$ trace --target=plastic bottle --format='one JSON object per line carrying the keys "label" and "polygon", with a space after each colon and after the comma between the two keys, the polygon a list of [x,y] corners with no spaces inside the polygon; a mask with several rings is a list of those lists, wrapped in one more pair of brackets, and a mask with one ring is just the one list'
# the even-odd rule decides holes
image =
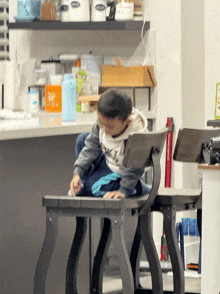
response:
{"label": "plastic bottle", "polygon": [[62,84],[62,120],[65,122],[75,121],[76,119],[76,83],[74,79],[72,74],[65,74],[64,76],[64,80]]}
{"label": "plastic bottle", "polygon": [[38,113],[39,111],[39,91],[28,91],[27,96],[27,111],[31,113]]}

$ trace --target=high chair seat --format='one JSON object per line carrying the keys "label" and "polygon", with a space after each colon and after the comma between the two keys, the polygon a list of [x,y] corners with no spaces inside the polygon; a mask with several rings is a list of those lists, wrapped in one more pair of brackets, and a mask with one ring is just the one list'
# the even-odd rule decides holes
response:
{"label": "high chair seat", "polygon": [[[56,237],[58,233],[58,218],[65,216],[76,217],[76,227],[75,234],[69,256],[66,271],[66,294],[77,294],[77,271],[81,252],[87,229],[87,218],[104,218],[102,233],[93,263],[93,267],[91,275],[90,294],[102,294],[104,264],[111,239],[115,249],[115,253],[118,257],[123,287],[123,294],[134,294],[136,290],[136,281],[134,281],[134,264],[137,264],[138,258],[133,259],[134,255],[129,259],[124,237],[124,225],[127,217],[138,217],[138,224],[137,231],[141,238],[151,269],[153,294],[163,294],[162,278],[162,274],[159,261],[153,239],[152,232],[150,209],[157,194],[160,183],[160,159],[168,130],[167,128],[159,132],[154,132],[143,134],[135,134],[129,137],[126,147],[124,162],[125,167],[151,167],[153,171],[153,182],[150,194],[130,197],[125,199],[105,199],[98,197],[84,197],[58,196],[48,195],[43,197],[43,206],[46,207],[46,234],[36,269],[34,283],[34,294],[45,294],[46,278],[56,241]],[[139,245],[137,248],[134,240],[133,250],[138,253]]]}
{"label": "high chair seat", "polygon": [[201,189],[185,189],[165,188],[159,188],[158,193],[155,199],[155,204],[170,205],[176,205],[187,204],[185,203],[191,204],[196,203],[199,199],[201,195],[202,192]]}

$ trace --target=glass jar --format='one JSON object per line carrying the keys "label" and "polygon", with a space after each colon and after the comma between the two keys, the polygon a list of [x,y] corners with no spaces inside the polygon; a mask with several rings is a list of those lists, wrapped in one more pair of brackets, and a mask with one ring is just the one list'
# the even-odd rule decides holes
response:
{"label": "glass jar", "polygon": [[45,3],[52,2],[56,3],[55,4],[56,14],[56,20],[60,21],[61,19],[61,0],[45,0]]}
{"label": "glass jar", "polygon": [[49,83],[49,72],[47,70],[41,69],[35,69],[34,74],[34,81],[35,85],[45,85]]}

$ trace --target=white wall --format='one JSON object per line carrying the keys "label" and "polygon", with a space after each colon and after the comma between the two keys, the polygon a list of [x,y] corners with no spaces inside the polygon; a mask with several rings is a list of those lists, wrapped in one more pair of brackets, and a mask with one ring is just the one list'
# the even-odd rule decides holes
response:
{"label": "white wall", "polygon": [[[211,103],[204,100],[204,48],[203,11],[203,0],[165,0],[147,0],[147,16],[151,24],[151,32],[157,32],[153,36],[153,43],[145,38],[149,48],[154,43],[154,48],[150,51],[155,53],[151,60],[155,67],[156,77],[158,84],[153,97],[157,103],[157,112],[156,129],[164,128],[168,117],[173,117],[175,126],[174,137],[175,142],[178,129],[182,127],[204,127],[205,106],[206,110],[206,118],[210,119],[210,115],[213,111],[214,99]],[[101,53],[107,56],[120,56],[126,61],[132,58],[144,61],[145,51],[138,32],[114,32],[114,38],[111,32],[73,32],[67,31],[63,32],[53,31],[45,32],[11,31],[10,36],[11,42],[11,58],[15,59],[16,47],[20,48],[17,54],[18,60],[24,60],[31,57],[42,58],[57,57],[59,53],[87,53],[91,50],[95,53]],[[179,163],[173,163],[172,172],[172,186],[178,188],[183,186],[194,187],[198,183],[191,177],[197,175],[197,171],[189,166],[185,168]],[[206,65],[208,61],[217,69],[218,64],[213,60],[209,60],[209,54],[214,52],[220,46],[215,33],[210,35],[211,28],[207,27],[206,40],[215,39],[214,44],[210,42],[206,58]],[[217,81],[211,81],[212,74],[210,65],[210,71],[206,73],[206,98],[208,95],[210,102],[215,93],[213,86]],[[161,217],[154,218],[154,225],[155,239],[159,250],[162,227]],[[13,16],[17,14],[16,0],[10,0],[10,21],[14,21]],[[162,177],[161,186],[164,186],[165,154],[164,150],[162,165]],[[218,13],[213,4],[211,13]],[[207,8],[206,17],[211,17]],[[179,213],[177,220],[183,216]]]}
{"label": "white wall", "polygon": [[220,2],[217,0],[204,0],[205,28],[205,38],[204,36],[205,44],[205,122],[214,119],[215,102],[216,90],[216,83],[220,83],[220,60],[219,56],[220,48],[220,20],[219,16],[220,6]]}
{"label": "white wall", "polygon": [[[203,1],[197,0],[193,1],[187,0],[182,1],[180,0],[153,1],[150,1],[150,14],[151,28],[156,30],[156,74],[158,83],[157,108],[157,118],[156,122],[157,128],[161,128],[165,126],[167,117],[173,117],[175,126],[174,136],[173,140],[175,144],[178,129],[184,127],[192,127],[199,128],[204,127],[204,111],[205,113],[204,101],[204,20]],[[173,162],[172,167],[172,180],[171,186],[177,188],[187,187],[192,188],[198,187],[197,175],[198,177],[197,167],[193,168],[192,165],[183,166],[181,163]],[[154,213],[154,236],[159,253],[160,250],[160,239],[162,232],[162,215]],[[197,257],[192,250],[187,250],[186,262],[198,262]],[[177,213],[177,221],[180,221],[182,216],[189,217],[195,217],[195,211],[191,212]],[[184,239],[186,245],[192,248],[194,242],[199,243],[195,238],[188,237]],[[163,157],[162,177],[161,186],[164,186],[165,153]]]}

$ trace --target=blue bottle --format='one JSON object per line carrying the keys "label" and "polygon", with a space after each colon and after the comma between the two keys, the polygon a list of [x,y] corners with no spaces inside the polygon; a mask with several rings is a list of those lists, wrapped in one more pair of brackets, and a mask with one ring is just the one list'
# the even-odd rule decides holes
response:
{"label": "blue bottle", "polygon": [[65,74],[64,76],[64,80],[62,84],[62,119],[64,122],[68,122],[75,121],[76,119],[76,83],[74,79],[72,74]]}

